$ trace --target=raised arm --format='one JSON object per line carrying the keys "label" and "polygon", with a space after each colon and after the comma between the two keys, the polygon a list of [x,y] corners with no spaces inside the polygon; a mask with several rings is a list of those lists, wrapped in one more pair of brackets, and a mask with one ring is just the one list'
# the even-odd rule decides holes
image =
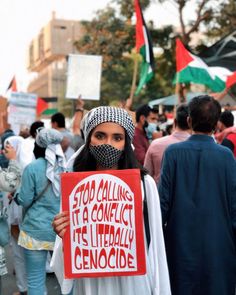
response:
{"label": "raised arm", "polygon": [[79,97],[76,104],[75,114],[74,117],[72,129],[73,129],[73,134],[76,135],[81,135],[80,127],[81,121],[83,117],[84,113],[84,101]]}
{"label": "raised arm", "polygon": [[21,173],[21,169],[19,165],[16,161],[16,152],[12,146],[8,145],[6,145],[4,152],[5,157],[10,160],[9,163],[8,169],[5,171],[1,169],[0,172],[0,190],[10,192],[14,192],[19,185],[20,183]]}

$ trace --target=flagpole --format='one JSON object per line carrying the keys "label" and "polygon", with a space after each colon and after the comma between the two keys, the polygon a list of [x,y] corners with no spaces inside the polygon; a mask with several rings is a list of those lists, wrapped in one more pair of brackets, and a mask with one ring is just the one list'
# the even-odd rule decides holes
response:
{"label": "flagpole", "polygon": [[175,105],[175,110],[177,106],[178,105],[179,105],[181,101],[180,94],[180,86],[181,88],[179,81],[179,74],[177,66],[177,39],[176,42],[176,81],[175,90],[175,94],[177,97],[177,99]]}
{"label": "flagpole", "polygon": [[133,75],[131,88],[130,93],[129,99],[130,98],[132,102],[133,100],[133,99],[136,87],[137,78],[138,66],[138,62],[139,56],[136,52],[134,55],[134,66]]}
{"label": "flagpole", "polygon": [[181,84],[180,86],[179,79],[179,74],[177,71],[176,78],[177,78],[176,80],[175,93],[177,97],[176,104],[175,102],[175,107],[181,103],[180,90]]}

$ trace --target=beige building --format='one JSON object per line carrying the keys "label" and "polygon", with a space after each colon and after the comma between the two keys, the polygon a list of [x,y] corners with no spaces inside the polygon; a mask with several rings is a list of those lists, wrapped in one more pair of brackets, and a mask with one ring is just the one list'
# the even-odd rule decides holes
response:
{"label": "beige building", "polygon": [[[36,72],[37,74],[33,80],[30,83],[28,87],[28,92],[35,93],[41,97],[58,97],[58,106],[53,106],[61,109],[68,104],[63,104],[63,99],[65,94],[67,63],[67,56],[70,54],[77,53],[74,44],[74,42],[82,37],[83,33],[82,25],[78,21],[58,19],[55,18],[55,13],[53,13],[52,18],[46,26],[42,28],[38,35],[30,42],[28,53],[28,62],[27,67],[30,72]],[[65,112],[67,112],[66,108]]]}

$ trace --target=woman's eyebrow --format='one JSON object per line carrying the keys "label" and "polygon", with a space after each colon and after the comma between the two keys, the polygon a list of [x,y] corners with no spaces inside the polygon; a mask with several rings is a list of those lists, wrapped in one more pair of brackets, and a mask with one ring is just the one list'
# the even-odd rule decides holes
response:
{"label": "woman's eyebrow", "polygon": [[99,131],[99,130],[94,133],[97,134],[106,135],[106,133],[102,131]]}
{"label": "woman's eyebrow", "polygon": [[[102,131],[98,131],[100,130],[97,131],[93,134],[107,135],[107,133]],[[114,133],[111,135],[116,136],[124,136],[124,134],[120,133]]]}

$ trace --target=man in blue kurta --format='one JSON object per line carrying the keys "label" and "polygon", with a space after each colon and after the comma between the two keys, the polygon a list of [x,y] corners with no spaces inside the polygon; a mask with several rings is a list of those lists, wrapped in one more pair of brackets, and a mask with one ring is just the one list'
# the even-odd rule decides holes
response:
{"label": "man in blue kurta", "polygon": [[211,136],[216,126],[221,111],[219,103],[209,96],[200,96],[193,99],[189,104],[189,124],[192,130],[192,135],[187,141],[169,146],[165,152],[160,180],[158,189],[160,197],[168,263],[172,290],[172,295],[234,295],[236,280],[236,230],[236,163],[231,151],[223,146],[217,145]]}

